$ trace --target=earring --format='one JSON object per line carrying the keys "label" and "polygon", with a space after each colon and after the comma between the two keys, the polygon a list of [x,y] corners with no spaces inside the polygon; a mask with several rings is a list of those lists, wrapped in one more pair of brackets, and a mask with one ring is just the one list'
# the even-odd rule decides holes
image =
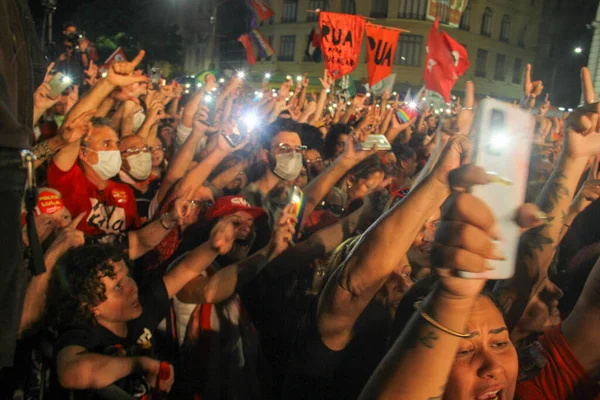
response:
{"label": "earring", "polygon": [[352,185],[351,183],[347,183],[347,189],[349,189],[353,186]]}

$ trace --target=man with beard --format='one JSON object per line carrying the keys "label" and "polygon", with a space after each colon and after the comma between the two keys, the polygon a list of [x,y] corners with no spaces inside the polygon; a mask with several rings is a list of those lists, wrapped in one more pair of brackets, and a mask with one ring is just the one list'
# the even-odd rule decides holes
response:
{"label": "man with beard", "polygon": [[[293,236],[296,219],[289,206],[285,208],[274,229],[270,242],[263,248],[251,256],[246,257],[255,239],[254,220],[266,213],[263,209],[250,206],[242,196],[226,196],[218,199],[205,215],[209,223],[218,223],[225,220],[233,223],[236,228],[235,240],[231,249],[228,253],[219,257],[200,275],[188,283],[173,299],[175,329],[180,347],[181,366],[174,392],[175,397],[217,399],[224,398],[249,399],[264,398],[268,391],[263,356],[259,346],[257,333],[236,292],[252,279],[272,260],[287,248]],[[172,264],[171,269],[176,267],[185,254]]]}

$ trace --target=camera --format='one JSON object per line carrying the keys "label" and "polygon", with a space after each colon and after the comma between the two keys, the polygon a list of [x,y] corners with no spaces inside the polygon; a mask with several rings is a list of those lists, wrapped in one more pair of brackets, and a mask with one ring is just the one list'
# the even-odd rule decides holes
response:
{"label": "camera", "polygon": [[79,49],[79,42],[80,40],[85,38],[86,36],[85,32],[79,32],[75,31],[66,36],[66,40],[70,42],[73,46],[76,51],[80,50]]}

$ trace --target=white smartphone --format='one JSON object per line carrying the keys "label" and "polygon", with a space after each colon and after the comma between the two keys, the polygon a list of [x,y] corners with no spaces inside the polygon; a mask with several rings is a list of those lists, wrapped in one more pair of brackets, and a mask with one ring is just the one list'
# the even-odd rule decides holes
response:
{"label": "white smartphone", "polygon": [[367,136],[367,138],[363,143],[359,143],[360,149],[365,150],[370,150],[377,144],[379,150],[391,150],[391,146],[385,135],[379,134],[372,134]]}
{"label": "white smartphone", "polygon": [[520,229],[515,221],[516,211],[523,203],[525,198],[531,147],[533,139],[534,119],[531,114],[513,105],[493,99],[485,99],[480,104],[472,129],[474,144],[473,164],[482,167],[488,172],[495,173],[504,183],[473,186],[472,194],[484,201],[492,210],[499,228],[501,239],[495,244],[505,256],[505,260],[488,260],[494,270],[479,274],[475,273],[461,272],[460,276],[465,278],[508,279],[514,275],[520,235]]}
{"label": "white smartphone", "polygon": [[57,72],[54,76],[49,82],[50,90],[49,96],[52,98],[56,98],[69,87],[72,83],[72,79],[68,76],[61,72]]}

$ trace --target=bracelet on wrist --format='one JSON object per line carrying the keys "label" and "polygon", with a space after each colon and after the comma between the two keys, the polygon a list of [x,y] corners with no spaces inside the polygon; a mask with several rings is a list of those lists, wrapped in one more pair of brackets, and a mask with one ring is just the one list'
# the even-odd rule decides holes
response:
{"label": "bracelet on wrist", "polygon": [[440,330],[453,336],[461,338],[469,338],[473,335],[470,333],[463,333],[455,331],[449,328],[444,326],[435,320],[424,311],[421,306],[422,301],[418,301],[414,303],[415,309],[423,319],[424,319],[430,324]]}
{"label": "bracelet on wrist", "polygon": [[166,213],[162,215],[159,220],[162,227],[166,230],[170,230],[176,227],[177,225],[176,221],[174,221],[175,223],[171,226],[168,225],[165,220],[166,218],[170,218],[171,217],[169,213]]}

